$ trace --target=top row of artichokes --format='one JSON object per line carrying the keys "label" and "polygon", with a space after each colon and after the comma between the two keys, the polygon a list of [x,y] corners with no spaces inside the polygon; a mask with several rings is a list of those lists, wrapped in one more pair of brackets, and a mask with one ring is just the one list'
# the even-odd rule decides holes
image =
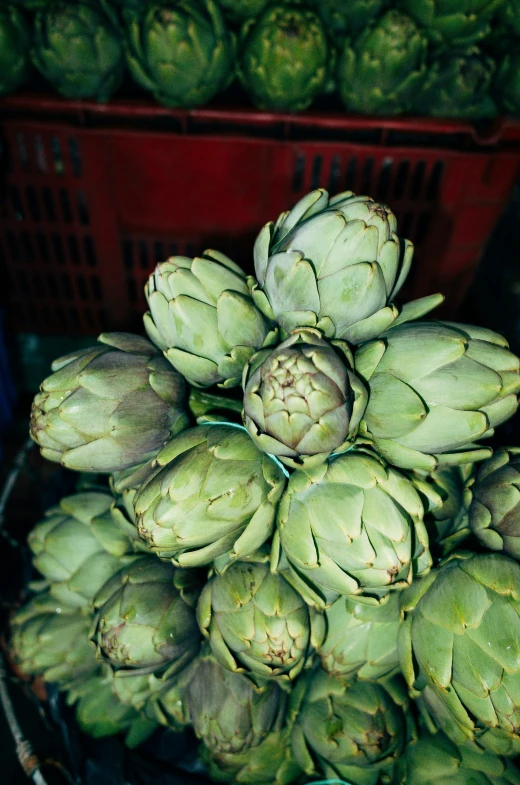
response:
{"label": "top row of artichokes", "polygon": [[502,337],[486,329],[452,323],[417,321],[443,300],[438,294],[397,307],[393,301],[409,271],[413,250],[410,242],[398,236],[395,216],[387,207],[349,192],[331,198],[321,188],[303,197],[294,208],[263,228],[254,245],[255,278],[247,276],[233,261],[213,250],[198,258],[174,257],[158,265],[145,287],[149,310],[143,319],[150,341],[118,333],[100,336],[101,345],[57,360],[34,401],[30,431],[46,457],[78,470],[112,472],[135,469],[153,460],[166,441],[189,425],[184,378],[195,388],[243,388],[243,398],[217,399],[228,412],[215,418],[233,420],[241,409],[243,422],[258,449],[293,469],[313,469],[332,455],[367,444],[396,467],[432,471],[440,464],[460,464],[488,457],[491,451],[477,443],[516,411],[520,386],[520,364]]}
{"label": "top row of artichokes", "polygon": [[[47,0],[19,0],[15,3],[36,11],[31,60],[58,91],[68,98],[93,98],[106,102],[122,82],[125,60],[134,80],[167,106],[187,108],[205,103],[232,81],[236,72],[256,105],[260,108],[297,111],[308,107],[318,96],[338,89],[348,110],[369,113],[415,112],[451,116],[491,116],[497,111],[489,89],[503,111],[515,113],[520,107],[520,58],[515,21],[519,0],[472,0],[454,13],[438,3],[403,0],[390,10],[387,0],[345,3],[340,0],[282,0],[272,3],[267,0],[224,1],[221,9],[215,0],[82,0],[77,4]],[[10,92],[28,79],[29,30],[14,4],[0,13],[0,93]],[[505,46],[502,32],[492,34],[493,48],[500,52],[500,65],[495,75],[495,61],[471,45],[488,35],[495,13],[513,42]],[[226,24],[222,11],[243,25],[238,35]],[[434,56],[428,66],[428,39]],[[440,56],[435,48],[443,45]]]}

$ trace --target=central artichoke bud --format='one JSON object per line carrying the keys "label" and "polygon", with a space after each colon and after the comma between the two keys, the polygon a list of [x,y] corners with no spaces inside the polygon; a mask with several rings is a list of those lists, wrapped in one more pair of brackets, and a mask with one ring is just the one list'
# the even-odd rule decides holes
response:
{"label": "central artichoke bud", "polygon": [[347,345],[336,341],[334,346],[326,341],[315,330],[301,330],[293,334],[273,351],[260,352],[252,358],[244,373],[244,422],[251,436],[257,445],[266,452],[275,455],[285,464],[295,467],[319,465],[333,452],[340,452],[350,445],[366,405],[367,396],[364,386],[351,370],[352,358]]}

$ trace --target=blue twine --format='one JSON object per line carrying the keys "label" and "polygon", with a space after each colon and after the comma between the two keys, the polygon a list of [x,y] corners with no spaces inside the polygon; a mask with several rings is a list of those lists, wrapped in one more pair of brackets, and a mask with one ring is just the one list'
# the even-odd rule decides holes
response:
{"label": "blue twine", "polygon": [[345,781],[337,779],[325,779],[327,780],[314,781],[308,784],[311,785],[351,785],[351,784]]}
{"label": "blue twine", "polygon": [[[235,423],[227,421],[216,421],[210,422],[201,423],[199,427],[206,426],[224,426],[233,427],[244,431],[249,434],[245,426]],[[274,461],[281,470],[286,478],[289,479],[290,478],[290,474],[286,467],[282,463],[276,456],[272,454],[266,453],[266,455]]]}

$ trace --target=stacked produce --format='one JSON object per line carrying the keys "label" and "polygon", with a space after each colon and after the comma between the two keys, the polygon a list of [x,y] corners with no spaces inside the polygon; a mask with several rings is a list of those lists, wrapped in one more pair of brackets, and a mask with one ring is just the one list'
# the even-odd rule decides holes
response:
{"label": "stacked produce", "polygon": [[129,746],[141,743],[161,724],[176,731],[190,725],[201,742],[200,758],[215,781],[288,785],[325,777],[358,785],[385,783],[520,783],[512,758],[520,748],[520,447],[492,451],[486,440],[518,409],[520,362],[500,335],[476,326],[436,321],[426,315],[443,299],[439,294],[400,306],[394,301],[410,269],[413,251],[388,207],[349,192],[332,197],[320,188],[261,229],[254,246],[255,277],[249,277],[228,257],[212,249],[199,258],[173,257],[158,265],[146,284],[145,338],[121,333],[103,334],[97,346],[55,361],[32,406],[31,433],[45,457],[77,471],[106,474],[110,484],[63,498],[31,532],[28,543],[41,578],[32,585],[33,595],[12,619],[11,652],[21,671],[56,683],[75,707],[79,726],[96,737],[123,732]]}
{"label": "stacked produce", "polygon": [[90,0],[10,0],[0,14],[1,65],[0,94],[11,92],[30,79],[29,59],[56,91],[68,98],[108,101],[122,84],[125,67],[134,82],[167,107],[188,108],[203,105],[237,81],[255,106],[268,110],[297,112],[317,102],[326,107],[342,104],[347,112],[380,115],[411,114],[477,119],[503,114],[520,116],[520,0],[347,0]]}

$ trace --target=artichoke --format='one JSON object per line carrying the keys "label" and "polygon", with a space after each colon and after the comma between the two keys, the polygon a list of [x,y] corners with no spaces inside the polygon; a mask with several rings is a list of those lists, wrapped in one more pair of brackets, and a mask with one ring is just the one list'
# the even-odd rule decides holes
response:
{"label": "artichoke", "polygon": [[409,745],[404,756],[400,760],[397,769],[396,785],[477,785],[520,785],[520,773],[510,761],[480,750],[473,745],[455,746],[442,732],[434,735],[422,734],[418,741]]}
{"label": "artichoke", "polygon": [[[434,488],[440,493],[440,504],[425,517],[425,521],[428,531],[432,552],[442,557],[446,556],[463,543],[470,534],[468,514],[468,509],[472,499],[471,487],[474,480],[474,465],[470,464],[459,466],[447,466],[439,468],[429,475],[430,482],[434,484]],[[425,481],[416,476],[413,480],[420,493],[425,487]],[[427,493],[431,492],[428,488]]]}
{"label": "artichoke", "polygon": [[304,771],[309,775],[321,770],[329,777],[338,777],[356,785],[376,785],[382,773],[391,773],[395,761],[402,752],[406,737],[405,721],[402,709],[381,685],[355,681],[346,685],[319,670],[309,673],[300,679],[292,693],[290,701],[290,709],[293,720],[292,743],[296,759]]}
{"label": "artichoke", "polygon": [[399,595],[395,593],[388,595],[388,601],[375,607],[346,597],[341,597],[327,610],[322,618],[326,629],[322,643],[317,653],[320,657],[322,668],[332,677],[345,681],[350,681],[354,678],[373,681],[384,679],[395,674],[400,669],[397,648],[397,639],[400,620]]}
{"label": "artichoke", "polygon": [[500,551],[516,559],[520,559],[520,448],[499,448],[492,457],[481,465],[476,475],[472,501],[469,510],[469,524],[473,532],[483,545],[491,550]]}
{"label": "artichoke", "polygon": [[427,571],[430,565],[427,534],[423,521],[423,504],[411,481],[376,456],[363,451],[350,452],[312,470],[293,472],[279,506],[278,527],[281,558],[276,537],[273,558],[278,569],[288,569],[288,577],[308,603],[322,608],[332,604],[340,595],[352,596],[362,594],[379,599],[391,589],[402,589],[410,583],[413,572],[421,574]]}
{"label": "artichoke", "polygon": [[8,6],[0,10],[0,96],[8,95],[24,84],[29,78],[31,67],[29,54],[30,40],[30,32],[22,13],[16,8]]}
{"label": "artichoke", "polygon": [[51,595],[57,600],[72,607],[86,607],[101,588],[123,565],[122,557],[134,550],[132,543],[113,521],[111,510],[114,499],[107,494],[96,492],[86,492],[63,498],[59,505],[49,510],[44,519],[29,533],[28,542],[34,556],[33,563],[45,578]]}
{"label": "artichoke", "polygon": [[500,108],[504,113],[516,116],[520,116],[520,51],[516,51],[505,55],[499,64],[493,87],[493,94]]}
{"label": "artichoke", "polygon": [[356,372],[369,386],[369,402],[361,425],[379,453],[395,466],[432,471],[440,464],[460,464],[488,457],[490,452],[473,444],[477,439],[491,435],[494,428],[513,415],[518,406],[517,395],[520,388],[520,361],[509,350],[505,339],[490,330],[467,325],[444,322],[423,322],[397,326],[384,333],[380,340],[367,343],[355,355]]}
{"label": "artichoke", "polygon": [[239,384],[244,366],[256,351],[277,341],[277,333],[252,303],[245,275],[241,269],[227,257],[215,251],[206,251],[198,258],[174,257],[159,265],[150,277],[145,289],[150,311],[144,317],[145,328],[150,338],[164,353],[166,357],[190,383],[198,387],[206,387],[218,383],[225,388]]}
{"label": "artichoke", "polygon": [[258,447],[280,459],[283,463],[296,468],[311,467],[323,462],[332,452],[342,452],[352,444],[367,403],[367,393],[365,387],[351,369],[355,361],[346,343],[336,342],[332,345],[322,338],[317,330],[297,330],[273,351],[267,349],[255,354],[244,370],[244,421],[251,437]]}
{"label": "artichoke", "polygon": [[200,752],[202,762],[205,764],[212,779],[218,782],[231,783],[229,782],[248,783],[255,785],[290,785],[301,778],[302,771],[295,759],[292,749],[290,735],[288,728],[283,728],[279,722],[274,730],[257,746],[241,753],[229,754],[217,760],[204,746]]}
{"label": "artichoke", "polygon": [[100,658],[105,660],[117,674],[145,675],[149,673],[166,673],[170,675],[182,669],[197,654],[200,644],[200,634],[197,626],[194,608],[199,592],[198,576],[188,571],[176,570],[170,565],[148,556],[135,557],[132,564],[123,568],[106,583],[93,600],[97,613],[89,635],[96,644]]}
{"label": "artichoke", "polygon": [[30,676],[41,675],[48,681],[56,682],[61,689],[76,688],[100,669],[95,657],[95,649],[88,639],[89,628],[92,620],[92,614],[66,605],[52,597],[49,592],[42,592],[34,597],[19,610],[11,620],[12,635],[10,645],[11,654],[22,672]]}
{"label": "artichoke", "polygon": [[234,42],[227,29],[217,3],[213,0],[158,0],[147,5],[145,13],[131,15],[128,21],[126,57],[129,69],[136,82],[154,95],[157,101],[169,107],[189,108],[206,103],[218,92],[226,87],[233,75]]}
{"label": "artichoke", "polygon": [[494,60],[484,55],[476,46],[464,52],[451,52],[436,59],[429,69],[428,74],[421,89],[415,97],[413,108],[419,114],[451,118],[474,118],[491,117],[496,114],[496,107],[490,96],[490,90],[495,67]]}
{"label": "artichoke", "polygon": [[175,564],[186,567],[210,564],[215,558],[220,569],[231,561],[248,556],[263,544],[273,532],[277,504],[284,487],[285,479],[282,470],[272,459],[257,448],[245,430],[240,427],[208,424],[191,429],[170,441],[157,457],[158,470],[141,489],[135,501],[138,531],[153,552],[165,559],[173,558]]}
{"label": "artichoke", "polygon": [[298,111],[307,108],[318,95],[326,89],[331,53],[326,33],[318,15],[307,8],[281,5],[268,7],[262,15],[246,24],[242,34],[238,70],[239,77],[256,107],[280,111]]}
{"label": "artichoke", "polygon": [[[342,339],[356,344],[375,337],[395,321],[399,313],[391,301],[403,284],[411,266],[413,246],[408,240],[398,237],[396,217],[388,208],[366,196],[359,197],[348,191],[331,198],[324,189],[318,189],[301,198],[291,211],[281,214],[276,222],[266,224],[257,237],[254,249],[255,272],[258,283],[251,279],[251,287],[255,302],[268,318],[278,321],[286,337],[293,329],[304,327],[317,328],[327,339]],[[443,300],[439,294],[407,305],[399,321],[422,316]]]}
{"label": "artichoke", "polygon": [[85,349],[56,360],[51,366],[54,373],[43,382],[34,400],[31,415],[31,437],[39,444],[43,457],[79,471],[112,472],[133,467],[155,456],[169,436],[185,428],[189,422],[185,410],[185,385],[183,379],[145,338],[125,333],[105,333],[98,338],[102,346]]}
{"label": "artichoke", "polygon": [[254,686],[250,680],[238,673],[233,673],[223,668],[211,656],[202,658],[187,687],[186,698],[190,715],[196,735],[203,741],[213,760],[224,768],[228,759],[232,770],[234,756],[242,754],[259,745],[273,728],[278,717],[285,707],[279,686],[272,682],[260,688]]}
{"label": "artichoke", "polygon": [[506,0],[499,5],[497,13],[497,18],[504,28],[504,32],[520,37],[520,0]]}
{"label": "artichoke", "polygon": [[401,597],[401,607],[406,616],[399,633],[399,654],[402,671],[410,687],[420,692],[434,720],[456,744],[462,744],[469,738],[495,750],[520,751],[520,578],[520,564],[501,554],[482,554],[460,553],[452,556],[423,580],[416,581]]}
{"label": "artichoke", "polygon": [[121,84],[124,71],[124,55],[119,33],[108,19],[95,4],[87,2],[56,2],[38,11],[34,21],[34,44],[31,57],[35,66],[60,94],[70,99],[85,99],[92,98],[100,102],[107,102]]}
{"label": "artichoke", "polygon": [[96,738],[100,738],[121,733],[126,733],[125,741],[128,747],[135,747],[145,741],[158,726],[157,722],[146,717],[134,707],[130,701],[121,699],[122,686],[131,694],[133,681],[140,684],[140,677],[129,677],[125,679],[116,679],[108,668],[89,679],[86,683],[77,701],[75,709],[77,723],[83,731]]}
{"label": "artichoke", "polygon": [[353,43],[347,40],[340,50],[338,64],[338,83],[341,98],[347,110],[367,114],[397,114],[406,112],[411,108],[413,99],[420,89],[426,74],[426,57],[427,43],[423,34],[409,17],[395,10],[390,10],[372,26],[365,29]]}
{"label": "artichoke", "polygon": [[354,36],[358,34],[377,18],[388,4],[388,0],[348,0],[312,0],[311,6],[316,8],[321,17],[326,30],[336,39],[340,39],[344,36]]}
{"label": "artichoke", "polygon": [[433,44],[447,46],[468,46],[487,36],[490,30],[489,23],[495,13],[503,4],[505,0],[400,0],[400,6],[422,26]]}
{"label": "artichoke", "polygon": [[228,18],[234,22],[241,23],[247,19],[259,16],[270,0],[219,0],[219,4]]}
{"label": "artichoke", "polygon": [[229,670],[250,673],[257,677],[276,678],[282,681],[292,680],[300,673],[313,646],[317,643],[311,631],[311,613],[302,598],[281,575],[271,573],[267,564],[239,562],[231,566],[224,574],[213,577],[205,586],[201,593],[197,609],[197,617],[202,631],[208,638],[215,657],[221,665]]}

